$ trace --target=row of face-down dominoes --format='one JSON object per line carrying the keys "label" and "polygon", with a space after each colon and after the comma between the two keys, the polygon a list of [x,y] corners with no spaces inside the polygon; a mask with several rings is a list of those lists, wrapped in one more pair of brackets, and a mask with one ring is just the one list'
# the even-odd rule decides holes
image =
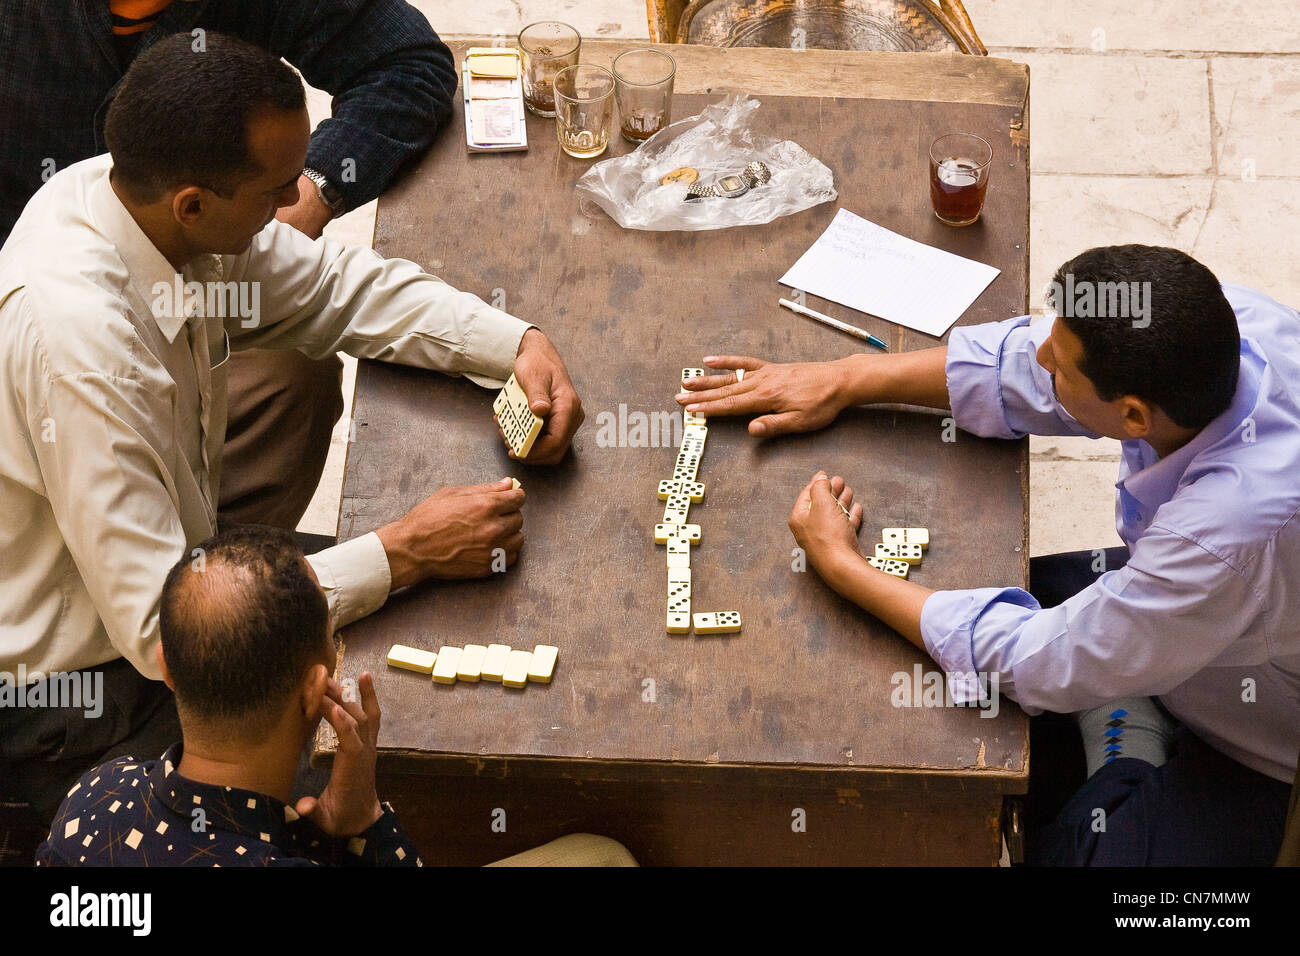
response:
{"label": "row of face-down dominoes", "polygon": [[484,645],[468,644],[464,648],[444,646],[436,653],[402,645],[392,645],[386,661],[391,666],[431,675],[433,681],[444,683],[494,681],[509,687],[522,688],[527,682],[550,683],[558,657],[558,648],[547,645],[536,645],[533,651],[516,650],[507,645],[497,644]]}

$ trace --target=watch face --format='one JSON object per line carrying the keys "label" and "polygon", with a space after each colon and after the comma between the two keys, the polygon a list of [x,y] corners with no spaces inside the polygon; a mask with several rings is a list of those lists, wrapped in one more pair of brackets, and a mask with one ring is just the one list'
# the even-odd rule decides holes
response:
{"label": "watch face", "polygon": [[734,190],[747,188],[748,184],[740,177],[736,175],[728,175],[719,180],[718,185],[721,190],[729,192]]}

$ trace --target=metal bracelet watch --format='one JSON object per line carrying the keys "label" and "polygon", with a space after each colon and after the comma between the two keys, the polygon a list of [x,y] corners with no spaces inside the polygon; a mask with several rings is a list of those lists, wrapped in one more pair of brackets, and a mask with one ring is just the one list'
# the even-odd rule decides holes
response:
{"label": "metal bracelet watch", "polygon": [[344,198],[341,192],[320,172],[310,167],[303,168],[302,174],[315,184],[318,195],[322,202],[330,208],[333,213],[337,214],[341,211],[344,204]]}
{"label": "metal bracelet watch", "polygon": [[740,175],[730,174],[720,178],[714,184],[704,185],[697,182],[690,186],[685,197],[686,201],[693,201],[702,198],[736,198],[749,191],[751,187],[748,181]]}
{"label": "metal bracelet watch", "polygon": [[693,202],[703,198],[737,198],[757,186],[766,184],[771,178],[771,173],[768,167],[759,160],[747,165],[742,173],[723,176],[714,183],[706,184],[699,182],[691,183],[683,200]]}

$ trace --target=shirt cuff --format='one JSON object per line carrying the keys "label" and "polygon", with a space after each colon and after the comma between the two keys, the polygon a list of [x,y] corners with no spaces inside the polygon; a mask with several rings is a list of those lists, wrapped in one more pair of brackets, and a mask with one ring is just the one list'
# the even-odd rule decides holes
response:
{"label": "shirt cuff", "polygon": [[1020,317],[1001,322],[953,329],[949,339],[945,370],[950,406],[957,426],[967,432],[984,437],[1010,439],[1023,437],[1009,426],[1001,389],[1001,355],[1003,346],[1010,331],[1028,322],[1028,317]]}
{"label": "shirt cuff", "polygon": [[522,339],[528,330],[537,327],[491,306],[487,306],[476,316],[466,344],[465,355],[473,357],[475,371],[465,371],[464,376],[476,384],[489,389],[501,389],[513,371]]}
{"label": "shirt cuff", "polygon": [[384,801],[381,816],[366,831],[354,837],[340,839],[345,846],[345,853],[340,855],[340,863],[364,866],[423,866],[418,853],[403,830],[391,805]]}
{"label": "shirt cuff", "polygon": [[981,617],[990,606],[1002,602],[1038,607],[1028,593],[1016,588],[984,588],[965,590],[935,591],[927,598],[922,609],[920,627],[925,649],[943,669],[953,701],[960,705],[988,699],[988,675],[981,673],[975,652],[974,631]]}
{"label": "shirt cuff", "polygon": [[384,604],[391,588],[391,573],[386,552],[376,533],[372,532],[307,557],[327,598],[332,629],[336,630],[375,611]]}

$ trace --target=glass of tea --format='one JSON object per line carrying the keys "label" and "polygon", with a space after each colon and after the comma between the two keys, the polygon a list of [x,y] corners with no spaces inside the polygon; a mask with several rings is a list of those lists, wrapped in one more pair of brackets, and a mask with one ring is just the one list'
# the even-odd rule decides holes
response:
{"label": "glass of tea", "polygon": [[568,24],[556,21],[544,21],[528,25],[519,33],[518,46],[522,55],[522,75],[525,106],[533,113],[546,117],[555,117],[554,78],[559,71],[578,62],[581,39],[577,30]]}
{"label": "glass of tea", "polygon": [[626,140],[633,143],[642,143],[669,124],[676,64],[672,57],[664,52],[647,48],[626,51],[615,58],[612,64],[621,132]]}
{"label": "glass of tea", "polygon": [[988,142],[976,135],[964,133],[953,133],[942,136],[935,140],[930,148],[930,193],[933,210],[939,220],[951,226],[966,226],[977,222],[985,200],[992,157],[992,149]]}
{"label": "glass of tea", "polygon": [[607,147],[612,124],[614,104],[614,77],[608,70],[594,65],[581,64],[567,67],[557,73],[554,80],[554,93],[558,139],[563,150],[571,156],[582,159],[598,157]]}

